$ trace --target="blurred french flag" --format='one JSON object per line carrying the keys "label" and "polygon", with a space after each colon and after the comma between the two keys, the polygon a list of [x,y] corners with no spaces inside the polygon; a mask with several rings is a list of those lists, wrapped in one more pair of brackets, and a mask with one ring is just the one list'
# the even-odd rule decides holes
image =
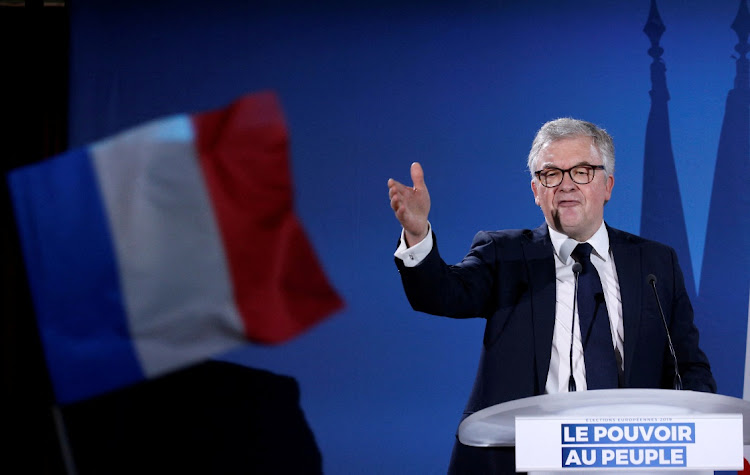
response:
{"label": "blurred french flag", "polygon": [[246,95],[221,110],[157,119],[95,143],[8,173],[8,178],[40,333],[57,401],[62,404],[74,402],[188,366],[251,341],[272,344],[292,339],[343,306],[342,300],[330,284],[293,209],[293,188],[288,157],[288,138],[284,118],[276,95],[272,91]]}

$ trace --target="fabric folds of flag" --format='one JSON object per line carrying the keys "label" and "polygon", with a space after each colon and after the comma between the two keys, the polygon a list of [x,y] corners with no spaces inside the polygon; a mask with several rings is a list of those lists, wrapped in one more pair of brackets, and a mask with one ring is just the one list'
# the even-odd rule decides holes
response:
{"label": "fabric folds of flag", "polygon": [[184,367],[251,341],[272,344],[292,339],[343,306],[343,302],[330,284],[293,209],[293,188],[288,157],[288,139],[283,115],[274,92],[245,95],[224,109],[157,119],[85,147],[9,173],[8,178],[40,333],[57,400],[64,405]]}

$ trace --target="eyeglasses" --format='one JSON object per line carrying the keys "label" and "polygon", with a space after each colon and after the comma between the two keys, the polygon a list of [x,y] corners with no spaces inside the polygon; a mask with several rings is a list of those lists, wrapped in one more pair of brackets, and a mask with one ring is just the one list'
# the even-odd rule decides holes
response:
{"label": "eyeglasses", "polygon": [[568,169],[562,169],[554,167],[549,167],[535,172],[536,177],[544,187],[551,188],[558,187],[562,182],[566,171],[574,183],[579,184],[587,184],[594,180],[596,170],[603,170],[606,168],[602,165],[578,165]]}

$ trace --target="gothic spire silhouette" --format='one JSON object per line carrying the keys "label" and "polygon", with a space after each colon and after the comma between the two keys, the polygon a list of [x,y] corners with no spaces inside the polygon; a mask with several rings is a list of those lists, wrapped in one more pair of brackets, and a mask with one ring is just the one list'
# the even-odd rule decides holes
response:
{"label": "gothic spire silhouette", "polygon": [[661,37],[666,29],[657,8],[656,1],[652,0],[649,16],[643,30],[651,42],[648,53],[653,59],[650,67],[651,75],[651,106],[648,118],[645,140],[643,184],[640,234],[644,237],[666,243],[675,249],[683,271],[687,290],[691,299],[696,297],[695,283],[678,178],[672,149],[668,102],[670,98],[666,78],[666,67],[662,57],[664,50],[659,44]]}
{"label": "gothic spire silhouette", "polygon": [[748,35],[750,32],[750,12],[745,0],[740,0],[740,6],[736,17],[731,27],[736,33],[738,37],[738,43],[734,49],[741,55],[737,60],[736,68],[735,89],[749,90],[750,86],[748,62],[746,55],[750,49],[748,42]]}
{"label": "gothic spire silhouette", "polygon": [[[731,28],[737,33],[738,42],[734,49],[739,55],[736,59],[736,73],[733,89],[728,93],[716,160],[702,268],[697,317],[707,348],[721,348],[723,361],[745,361],[748,308],[750,293],[750,190],[746,181],[750,175],[750,65],[746,56],[750,48],[748,37],[750,30],[750,14],[745,0],[740,0],[739,10]],[[712,369],[721,393],[742,398],[744,374],[740,365],[714,365]]]}

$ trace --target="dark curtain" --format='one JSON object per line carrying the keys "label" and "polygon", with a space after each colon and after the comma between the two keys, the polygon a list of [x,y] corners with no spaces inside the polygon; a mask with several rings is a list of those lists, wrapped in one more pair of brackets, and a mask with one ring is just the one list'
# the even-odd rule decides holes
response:
{"label": "dark curtain", "polygon": [[52,415],[52,396],[34,318],[4,172],[15,167],[37,161],[66,149],[68,80],[68,9],[64,6],[45,7],[38,1],[19,7],[0,6],[0,125],[2,144],[0,153],[3,175],[0,191],[0,205],[2,210],[1,237],[2,285],[0,289],[0,346],[2,418],[0,422],[4,442],[0,464],[0,473],[16,473],[20,466],[23,473],[52,474],[65,473]]}

